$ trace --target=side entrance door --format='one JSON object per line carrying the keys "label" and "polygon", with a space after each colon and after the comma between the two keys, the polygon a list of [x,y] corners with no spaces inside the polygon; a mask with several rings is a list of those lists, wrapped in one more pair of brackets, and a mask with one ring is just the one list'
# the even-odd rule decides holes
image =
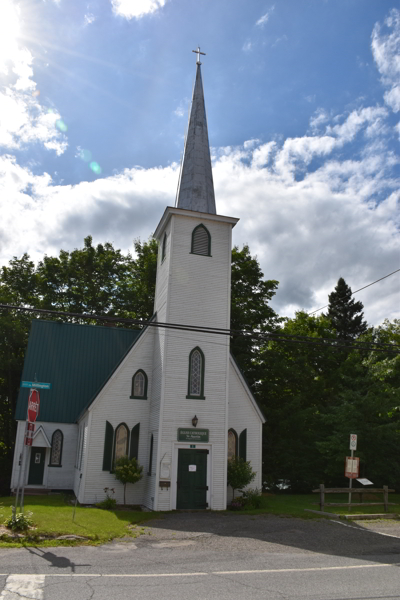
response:
{"label": "side entrance door", "polygon": [[207,460],[208,450],[184,449],[178,449],[178,467],[177,490],[177,509],[203,509],[208,508],[207,499]]}
{"label": "side entrance door", "polygon": [[43,483],[44,470],[45,464],[46,448],[42,447],[35,447],[31,446],[31,453],[29,470],[28,485],[42,485]]}

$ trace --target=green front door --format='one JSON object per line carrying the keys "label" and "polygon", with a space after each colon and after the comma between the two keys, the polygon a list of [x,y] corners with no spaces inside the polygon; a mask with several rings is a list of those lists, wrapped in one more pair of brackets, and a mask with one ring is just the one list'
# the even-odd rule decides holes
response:
{"label": "green front door", "polygon": [[45,464],[46,448],[40,447],[31,447],[31,453],[29,470],[28,485],[42,485],[43,483],[44,468]]}
{"label": "green front door", "polygon": [[177,509],[204,509],[208,507],[207,500],[207,460],[208,450],[184,449],[178,449],[178,468],[177,491]]}

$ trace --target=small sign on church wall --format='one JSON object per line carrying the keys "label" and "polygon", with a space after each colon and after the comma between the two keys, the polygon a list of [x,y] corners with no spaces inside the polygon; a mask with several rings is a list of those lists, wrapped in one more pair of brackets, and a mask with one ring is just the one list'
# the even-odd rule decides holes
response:
{"label": "small sign on church wall", "polygon": [[178,428],[178,441],[185,442],[209,442],[209,429],[182,428]]}

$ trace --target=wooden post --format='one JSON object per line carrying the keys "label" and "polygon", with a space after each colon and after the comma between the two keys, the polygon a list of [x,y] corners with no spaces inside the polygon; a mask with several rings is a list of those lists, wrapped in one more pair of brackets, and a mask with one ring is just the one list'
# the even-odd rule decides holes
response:
{"label": "wooden post", "polygon": [[388,486],[383,486],[384,494],[384,508],[385,512],[388,512]]}
{"label": "wooden post", "polygon": [[320,484],[320,510],[323,511],[324,509],[324,502],[325,488],[324,484]]}

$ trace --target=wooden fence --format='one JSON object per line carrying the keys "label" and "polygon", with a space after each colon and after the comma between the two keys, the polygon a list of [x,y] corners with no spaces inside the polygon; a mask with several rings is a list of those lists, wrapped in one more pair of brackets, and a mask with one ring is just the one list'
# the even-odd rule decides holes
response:
{"label": "wooden fence", "polygon": [[[389,489],[387,485],[382,488],[325,488],[324,484],[320,484],[319,489],[313,490],[313,493],[320,493],[320,501],[314,504],[319,504],[321,512],[323,511],[325,506],[348,506],[350,511],[352,506],[373,506],[384,505],[384,511],[387,512],[389,505],[396,505],[396,503],[390,502],[388,500],[388,494],[396,491],[393,489]],[[344,493],[348,494],[350,491],[352,495],[359,494],[359,503],[349,502],[334,503],[325,501],[325,494],[335,494]],[[366,494],[378,494],[383,493],[383,502],[363,502],[363,496]]]}

